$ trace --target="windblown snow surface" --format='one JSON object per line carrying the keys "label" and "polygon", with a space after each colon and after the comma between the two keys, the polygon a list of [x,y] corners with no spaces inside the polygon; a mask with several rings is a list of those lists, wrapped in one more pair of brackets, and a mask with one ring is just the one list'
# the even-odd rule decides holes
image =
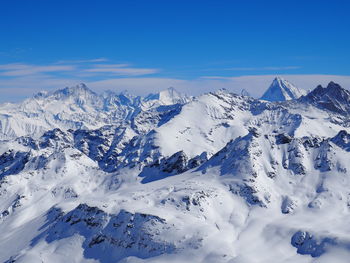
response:
{"label": "windblown snow surface", "polygon": [[196,97],[187,97],[171,89],[142,98],[125,93],[117,94],[109,92],[98,96],[83,85],[50,93],[41,93],[19,104],[5,104],[0,107],[0,128],[1,132],[0,157],[0,262],[32,263],[41,262],[122,262],[127,263],[158,262],[248,263],[275,262],[326,263],[349,262],[350,254],[350,132],[349,124],[350,92],[331,82],[327,87],[319,87],[298,99],[276,102],[270,102],[233,94],[223,90]]}

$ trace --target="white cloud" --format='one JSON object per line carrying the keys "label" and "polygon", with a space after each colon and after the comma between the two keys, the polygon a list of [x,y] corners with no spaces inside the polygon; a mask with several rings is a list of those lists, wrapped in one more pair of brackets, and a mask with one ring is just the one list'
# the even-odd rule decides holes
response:
{"label": "white cloud", "polygon": [[103,66],[99,65],[96,67],[90,68],[83,70],[85,72],[98,74],[96,73],[103,73],[116,75],[121,76],[131,76],[148,75],[158,73],[159,71],[158,69],[144,68],[132,68],[122,67],[123,65],[121,64],[116,67],[112,65]]}
{"label": "white cloud", "polygon": [[20,88],[24,90],[28,90],[27,94],[31,94],[36,91],[63,88],[67,86],[71,86],[75,85],[79,83],[78,79],[61,78],[57,78],[45,75],[35,75],[33,76],[20,76],[22,77],[0,79],[0,92],[4,92],[4,89],[9,89]]}
{"label": "white cloud", "polygon": [[94,59],[92,60],[87,60],[73,61],[79,63],[85,63],[83,64],[74,64],[74,65],[67,63],[68,64],[57,63],[45,65],[36,65],[21,63],[4,64],[0,65],[0,76],[13,77],[17,77],[29,75],[45,74],[49,73],[52,74],[64,72],[74,77],[83,76],[85,77],[113,75],[120,76],[137,76],[154,74],[159,72],[159,69],[149,68],[141,68],[133,67],[129,64],[93,64],[99,61],[105,61],[105,59]]}
{"label": "white cloud", "polygon": [[27,66],[26,64],[16,63],[11,63],[9,64],[1,64],[0,66],[0,70],[16,70],[26,68]]}
{"label": "white cloud", "polygon": [[299,66],[267,66],[265,67],[240,67],[226,68],[226,70],[237,71],[263,71],[261,70],[270,71],[289,70],[290,70],[302,68]]}
{"label": "white cloud", "polygon": [[124,68],[132,66],[129,64],[125,64],[125,63],[123,64],[95,64],[91,67],[96,68]]}
{"label": "white cloud", "polygon": [[10,76],[14,77],[28,75],[33,75],[43,73],[51,72],[72,71],[76,69],[74,66],[68,65],[49,65],[41,66],[26,64],[16,63],[14,64],[6,64],[0,65],[0,76]]}
{"label": "white cloud", "polygon": [[90,59],[74,60],[61,60],[56,62],[56,64],[73,64],[88,63],[105,62],[109,60],[105,58],[96,58],[94,59]]}

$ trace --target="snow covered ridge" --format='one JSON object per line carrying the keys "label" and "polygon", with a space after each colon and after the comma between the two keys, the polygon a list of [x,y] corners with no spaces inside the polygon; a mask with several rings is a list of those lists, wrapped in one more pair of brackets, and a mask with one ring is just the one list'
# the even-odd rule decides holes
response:
{"label": "snow covered ridge", "polygon": [[110,91],[99,95],[92,91],[85,84],[81,84],[74,87],[67,88],[53,92],[41,92],[26,100],[18,104],[6,104],[0,105],[0,139],[14,138],[19,136],[28,135],[34,136],[39,135],[49,129],[57,128],[66,129],[70,129],[89,128],[87,129],[99,128],[107,124],[118,124],[122,122],[133,120],[140,112],[155,110],[161,106],[183,104],[191,100],[192,98],[178,92],[172,88],[143,98],[139,96],[134,96],[124,92],[118,94]]}
{"label": "snow covered ridge", "polygon": [[350,130],[349,126],[350,92],[331,82],[327,87],[320,87],[296,99],[271,102],[234,94],[221,90],[193,98],[182,96],[173,89],[143,98],[124,93],[116,95],[110,92],[100,95],[95,94],[83,85],[50,93],[41,93],[18,105],[1,107],[1,127],[4,139],[0,144],[0,262],[160,262],[216,262],[244,263],[265,262],[341,262],[347,262],[350,255],[350,229],[348,222],[350,210]]}
{"label": "snow covered ridge", "polygon": [[[179,111],[182,106],[197,98],[190,97],[179,92],[172,88],[144,97],[136,96],[130,94],[126,92],[118,93],[107,91],[100,95],[95,93],[82,83],[74,87],[69,87],[52,92],[40,92],[31,98],[27,99],[21,103],[13,104],[8,103],[0,105],[0,139],[11,139],[21,136],[29,135],[37,138],[49,129],[59,128],[63,130],[74,129],[96,129],[106,125],[119,125],[124,122],[134,122],[147,120],[146,115],[153,114],[154,111],[162,111],[170,107],[175,108]],[[285,80],[277,77],[261,99],[271,101],[281,101],[295,99],[304,94],[304,92],[298,89]],[[150,129],[144,125],[139,132]],[[248,96],[246,91],[243,95]]]}

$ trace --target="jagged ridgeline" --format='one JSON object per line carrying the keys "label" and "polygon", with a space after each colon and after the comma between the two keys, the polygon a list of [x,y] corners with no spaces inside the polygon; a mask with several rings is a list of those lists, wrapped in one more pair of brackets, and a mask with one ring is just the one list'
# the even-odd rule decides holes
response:
{"label": "jagged ridgeline", "polygon": [[346,262],[350,253],[350,230],[348,226],[350,203],[350,92],[332,81],[327,87],[318,86],[308,94],[282,78],[276,78],[260,100],[250,97],[246,91],[239,95],[222,90],[195,97],[186,96],[172,88],[144,97],[121,93],[108,92],[98,95],[83,84],[49,93],[42,92],[18,104],[4,104],[0,106],[0,255],[0,262],[122,262],[126,263],[155,262],[213,262],[247,263],[252,262]]}

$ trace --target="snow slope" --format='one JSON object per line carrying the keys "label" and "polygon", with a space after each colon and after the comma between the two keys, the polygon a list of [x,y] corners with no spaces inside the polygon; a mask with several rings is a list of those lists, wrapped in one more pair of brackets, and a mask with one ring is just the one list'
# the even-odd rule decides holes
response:
{"label": "snow slope", "polygon": [[[33,136],[26,130],[16,130],[27,134],[0,141],[0,262],[132,262],[214,262],[246,263],[263,262],[347,262],[350,254],[350,228],[347,222],[350,211],[350,131],[348,121],[350,105],[350,92],[331,82],[326,88],[318,87],[307,95],[290,101],[268,102],[230,93],[223,90],[206,94],[195,98],[181,97],[172,89],[146,98],[136,97],[126,93],[97,95],[83,86],[61,90],[50,94],[41,94],[20,104],[26,111],[15,113],[14,106],[3,106],[2,114],[11,116],[11,121],[21,123],[17,118],[26,118],[24,112],[43,112],[32,118],[33,128],[42,116],[65,113],[54,128],[51,120],[47,120],[42,132]],[[68,128],[61,123],[64,118],[75,123],[82,117],[83,126]],[[115,121],[99,119],[95,116],[115,117]]]}

